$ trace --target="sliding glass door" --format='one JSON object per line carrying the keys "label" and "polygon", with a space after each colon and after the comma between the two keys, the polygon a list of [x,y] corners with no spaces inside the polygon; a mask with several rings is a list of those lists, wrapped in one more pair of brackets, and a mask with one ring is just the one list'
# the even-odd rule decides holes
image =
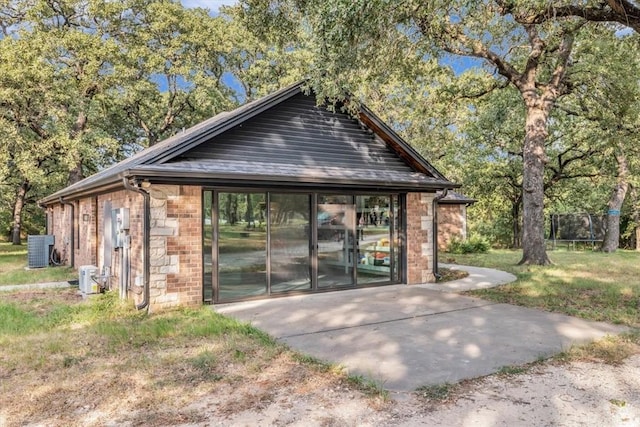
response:
{"label": "sliding glass door", "polygon": [[263,295],[267,294],[267,236],[265,220],[265,193],[247,193],[221,192],[217,194],[218,219],[217,223],[218,251],[217,264],[218,282],[218,300],[232,300]]}
{"label": "sliding glass door", "polygon": [[271,193],[269,197],[270,275],[270,288],[272,293],[302,290],[310,290],[312,286],[311,275],[309,230],[311,230],[310,223],[310,196],[306,194],[285,194]]}
{"label": "sliding glass door", "polygon": [[399,211],[401,203],[398,194],[334,194],[206,190],[203,194],[203,297],[204,301],[223,302],[241,300],[291,292],[309,292],[361,286],[398,283],[400,279],[401,252]]}
{"label": "sliding glass door", "polygon": [[358,246],[357,283],[361,285],[385,282],[390,282],[392,278],[392,268],[397,250],[397,245],[393,242],[398,230],[394,230],[394,210],[392,204],[392,196],[386,195],[364,195],[356,197],[356,202],[358,222],[358,232],[359,242]]}
{"label": "sliding glass door", "polygon": [[353,273],[355,240],[354,242],[355,219],[353,201],[353,195],[317,195],[317,210],[318,288],[326,288],[340,286],[352,286],[355,282],[355,277]]}

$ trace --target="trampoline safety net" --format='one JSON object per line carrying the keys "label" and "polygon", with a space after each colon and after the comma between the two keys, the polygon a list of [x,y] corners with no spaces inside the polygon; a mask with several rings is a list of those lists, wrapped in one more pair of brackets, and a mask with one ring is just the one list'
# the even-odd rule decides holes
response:
{"label": "trampoline safety net", "polygon": [[596,215],[585,213],[568,213],[564,214],[550,214],[550,231],[549,240],[555,241],[586,242],[597,242],[603,240],[605,232],[605,215]]}

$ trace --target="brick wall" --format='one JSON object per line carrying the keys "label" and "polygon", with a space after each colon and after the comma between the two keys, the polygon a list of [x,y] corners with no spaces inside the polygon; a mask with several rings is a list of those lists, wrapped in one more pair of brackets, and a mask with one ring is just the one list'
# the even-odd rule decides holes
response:
{"label": "brick wall", "polygon": [[150,285],[151,289],[151,303],[156,307],[165,307],[181,305],[200,305],[202,301],[202,233],[201,187],[193,186],[152,185],[149,189],[151,196],[151,235],[150,239],[151,261]]}
{"label": "brick wall", "polygon": [[433,241],[432,237],[433,231],[433,219],[432,204],[435,194],[431,193],[408,193],[406,213],[407,219],[407,284],[413,284],[435,282],[435,277],[432,266],[433,258]]}
{"label": "brick wall", "polygon": [[462,204],[440,204],[438,207],[438,247],[443,250],[446,249],[453,238],[466,239],[466,206]]}
{"label": "brick wall", "polygon": [[[151,264],[150,277],[150,302],[154,309],[180,305],[198,305],[202,303],[202,241],[201,186],[177,186],[155,185],[148,188],[151,194],[151,226],[149,259]],[[105,246],[105,220],[111,222],[110,210],[105,219],[105,203],[110,203],[111,209],[128,208],[130,223],[129,233],[131,240],[130,251],[129,296],[137,304],[143,300],[143,247],[143,196],[137,192],[121,190],[75,202],[75,226],[71,228],[71,207],[59,204],[53,206],[48,210],[51,220],[49,230],[55,237],[55,248],[69,266],[71,250],[75,251],[75,268],[84,265],[96,265],[110,277],[106,281],[109,289],[117,290],[123,273],[121,268],[123,249]],[[75,233],[75,248],[71,247],[71,233]]]}
{"label": "brick wall", "polygon": [[105,219],[105,204],[110,201],[111,209],[122,208],[129,208],[130,233],[131,241],[129,253],[130,263],[129,281],[131,290],[128,297],[133,298],[135,303],[142,301],[143,267],[143,196],[133,191],[122,190],[98,196],[95,209],[97,221],[93,222],[98,231],[97,235],[96,250],[97,265],[102,271],[109,254],[111,258],[111,264],[108,273],[111,277],[107,280],[109,288],[117,291],[122,274],[121,269],[121,259],[122,249],[111,248],[108,254],[104,234],[105,220],[111,221],[110,211]]}
{"label": "brick wall", "polygon": [[75,257],[75,267],[86,265],[97,265],[97,248],[96,244],[97,238],[96,234],[97,228],[97,198],[92,197],[81,199],[76,203],[76,224]]}

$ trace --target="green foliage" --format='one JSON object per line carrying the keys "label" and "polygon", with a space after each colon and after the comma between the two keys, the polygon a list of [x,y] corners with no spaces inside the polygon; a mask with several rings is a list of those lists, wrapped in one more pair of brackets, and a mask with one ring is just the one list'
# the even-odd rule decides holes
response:
{"label": "green foliage", "polygon": [[485,238],[477,236],[473,236],[470,238],[465,240],[457,238],[452,239],[448,246],[446,252],[454,254],[461,254],[484,253],[488,252],[490,248],[490,244]]}
{"label": "green foliage", "polygon": [[40,327],[41,323],[37,316],[22,309],[16,303],[0,303],[0,335],[21,335],[31,333]]}
{"label": "green foliage", "polygon": [[[326,99],[342,99],[348,91],[372,107],[448,177],[463,184],[463,191],[479,201],[469,211],[470,227],[503,246],[519,247],[524,222],[529,224],[529,234],[542,235],[545,211],[536,208],[534,216],[523,207],[548,205],[548,212],[557,210],[600,212],[605,204],[613,177],[613,158],[607,145],[628,131],[625,149],[640,145],[635,142],[637,91],[636,73],[623,70],[630,52],[636,51],[637,36],[620,37],[607,26],[585,24],[571,13],[560,19],[546,9],[549,2],[493,2],[443,1],[428,2],[349,1],[319,2],[242,0],[243,17],[261,31],[266,28],[285,37],[303,34],[305,48],[313,52],[309,83]],[[544,152],[537,161],[522,161],[535,150],[522,148],[531,126],[525,126],[525,118],[535,109],[546,111],[536,135],[544,135]],[[523,177],[531,175],[535,165],[535,201],[523,205],[523,198],[532,197],[533,186],[527,181],[528,191],[523,192]],[[538,249],[544,243],[535,238]],[[526,79],[531,90],[523,89]],[[640,56],[634,53],[632,63]]]}
{"label": "green foliage", "polygon": [[[14,225],[24,231],[42,230],[42,219],[35,204],[36,200],[109,165],[204,119],[235,106],[238,99],[246,95],[237,93],[222,80],[223,75],[231,73],[244,84],[247,98],[300,78],[300,68],[292,68],[293,63],[303,64],[305,59],[287,45],[273,52],[269,45],[257,42],[236,20],[227,16],[211,16],[203,9],[186,9],[179,2],[158,0],[128,0],[116,2],[69,0],[62,6],[43,0],[19,0],[0,5],[0,23],[5,34],[0,40],[0,125],[0,177],[4,187],[0,193],[0,230],[8,232]],[[22,203],[26,206],[13,215],[13,207]],[[20,187],[27,189],[24,195],[17,195]],[[20,224],[22,217],[30,219]]]}
{"label": "green foliage", "polygon": [[500,375],[510,376],[515,375],[519,375],[525,373],[529,370],[529,366],[511,365],[507,365],[500,368],[497,373]]}

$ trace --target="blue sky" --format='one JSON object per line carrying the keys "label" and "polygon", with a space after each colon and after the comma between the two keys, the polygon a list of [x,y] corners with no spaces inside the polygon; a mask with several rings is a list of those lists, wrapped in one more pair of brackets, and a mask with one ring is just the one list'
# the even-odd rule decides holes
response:
{"label": "blue sky", "polygon": [[220,6],[227,5],[232,5],[237,3],[237,0],[181,0],[181,2],[184,7],[191,8],[201,7],[202,8],[208,9],[212,12],[216,13]]}

